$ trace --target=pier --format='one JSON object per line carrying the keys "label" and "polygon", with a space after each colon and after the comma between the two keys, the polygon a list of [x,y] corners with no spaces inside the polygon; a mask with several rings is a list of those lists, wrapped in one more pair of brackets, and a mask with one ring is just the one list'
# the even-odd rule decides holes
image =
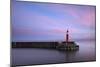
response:
{"label": "pier", "polygon": [[73,41],[69,41],[69,36],[68,32],[70,31],[67,30],[66,36],[66,40],[61,42],[12,42],[12,48],[39,48],[52,49],[60,50],[69,51],[74,51],[79,50],[79,45],[78,45]]}

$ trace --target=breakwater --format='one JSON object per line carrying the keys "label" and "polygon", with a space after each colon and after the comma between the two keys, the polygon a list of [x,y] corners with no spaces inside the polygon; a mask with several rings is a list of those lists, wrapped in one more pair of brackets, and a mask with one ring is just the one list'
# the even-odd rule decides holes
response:
{"label": "breakwater", "polygon": [[12,42],[12,48],[56,48],[57,45],[58,47],[58,42]]}
{"label": "breakwater", "polygon": [[73,42],[59,42],[61,43],[57,42],[12,42],[12,48],[39,48],[52,49],[63,50],[70,51],[74,51],[79,49],[79,44],[78,46],[75,42],[71,41]]}

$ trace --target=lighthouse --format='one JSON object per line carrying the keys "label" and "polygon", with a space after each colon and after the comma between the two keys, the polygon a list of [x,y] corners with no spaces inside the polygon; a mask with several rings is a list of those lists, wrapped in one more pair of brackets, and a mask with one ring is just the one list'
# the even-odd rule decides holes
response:
{"label": "lighthouse", "polygon": [[75,51],[79,50],[79,45],[76,44],[75,41],[71,41],[69,38],[69,30],[67,28],[65,36],[65,41],[64,41],[60,43],[58,43],[58,46],[57,44],[56,49],[60,50],[71,51]]}
{"label": "lighthouse", "polygon": [[69,33],[68,35],[69,31],[67,29],[66,36],[66,43],[70,42],[69,41]]}
{"label": "lighthouse", "polygon": [[76,44],[75,41],[73,41],[69,40],[69,30],[67,29],[65,36],[65,41],[64,42],[58,43],[58,46],[57,44],[56,49],[60,50],[71,51],[75,51],[79,50],[79,45]]}

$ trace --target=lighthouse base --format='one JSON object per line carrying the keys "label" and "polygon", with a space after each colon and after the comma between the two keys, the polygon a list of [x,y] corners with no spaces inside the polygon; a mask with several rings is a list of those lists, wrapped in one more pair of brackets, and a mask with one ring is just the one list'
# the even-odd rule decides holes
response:
{"label": "lighthouse base", "polygon": [[75,51],[79,50],[79,45],[78,45],[74,42],[69,42],[65,43],[67,42],[64,42],[60,43],[57,47],[56,45],[56,49],[60,50],[69,51]]}

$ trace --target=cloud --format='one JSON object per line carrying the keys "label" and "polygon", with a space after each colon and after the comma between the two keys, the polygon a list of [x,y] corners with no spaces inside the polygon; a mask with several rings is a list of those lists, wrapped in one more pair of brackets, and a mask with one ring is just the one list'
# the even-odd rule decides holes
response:
{"label": "cloud", "polygon": [[[53,39],[57,40],[55,39],[61,39],[65,37],[66,31],[68,29],[69,29],[69,33],[71,37],[71,39],[76,38],[82,38],[86,37],[87,39],[88,35],[87,37],[84,35],[91,33],[95,33],[92,28],[91,31],[89,28],[93,26],[95,26],[95,9],[90,6],[80,6],[80,7],[75,5],[71,6],[72,5],[65,5],[51,4],[53,5],[49,4],[41,4],[35,3],[35,6],[33,2],[31,5],[31,7],[25,4],[29,4],[31,3],[26,3],[24,4],[20,3],[20,6],[18,2],[17,5],[13,7],[12,14],[12,21],[13,19],[12,26],[12,34],[13,36],[11,37],[15,37],[15,41],[17,38],[17,40],[21,38],[22,40],[24,39],[29,40],[26,38],[32,39],[30,40],[40,39],[38,40],[42,39],[39,37],[44,37],[44,41],[47,38],[52,40]],[[37,5],[40,8],[36,8]],[[93,37],[91,36],[93,35],[89,36],[89,37]]]}

